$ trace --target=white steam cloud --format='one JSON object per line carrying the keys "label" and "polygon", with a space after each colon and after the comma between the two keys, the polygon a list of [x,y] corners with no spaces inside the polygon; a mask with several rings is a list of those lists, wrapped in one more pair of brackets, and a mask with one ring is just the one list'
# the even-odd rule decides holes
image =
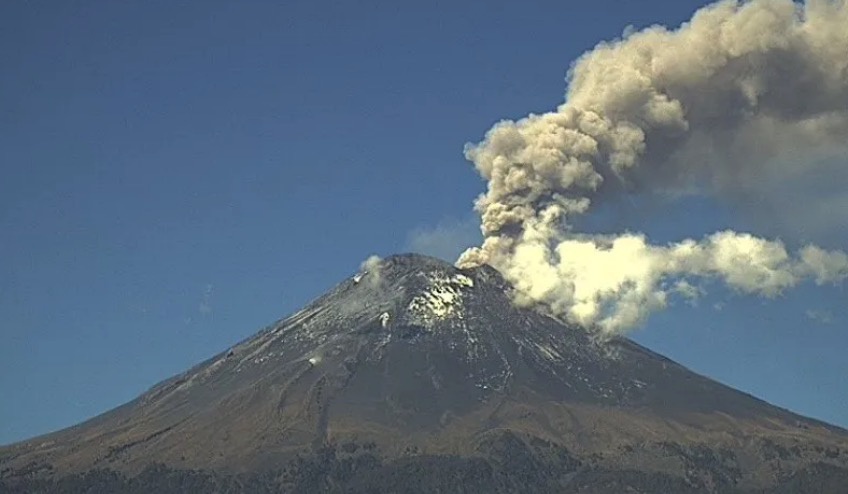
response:
{"label": "white steam cloud", "polygon": [[369,286],[376,287],[382,283],[381,266],[382,259],[376,255],[371,255],[360,264],[360,274],[358,274],[356,278],[358,283],[363,277]]}
{"label": "white steam cloud", "polygon": [[803,183],[807,177],[848,169],[821,166],[823,156],[844,156],[848,143],[848,6],[845,0],[811,0],[801,5],[788,0],[754,0],[747,2],[725,1],[703,8],[676,31],[657,26],[626,35],[624,39],[600,44],[571,66],[565,103],[552,112],[496,124],[479,144],[466,146],[465,154],[488,183],[487,192],[474,203],[482,219],[483,245],[463,252],[458,265],[492,264],[516,285],[520,304],[541,304],[571,321],[614,334],[640,325],[651,312],[664,308],[673,293],[696,298],[700,290],[686,280],[697,278],[716,279],[743,293],[773,296],[806,280],[821,284],[838,282],[848,276],[848,255],[810,245],[790,254],[782,242],[728,230],[667,245],[652,245],[643,234],[591,235],[574,232],[572,220],[611,196],[630,193],[671,195],[704,194],[723,201],[772,184]]}

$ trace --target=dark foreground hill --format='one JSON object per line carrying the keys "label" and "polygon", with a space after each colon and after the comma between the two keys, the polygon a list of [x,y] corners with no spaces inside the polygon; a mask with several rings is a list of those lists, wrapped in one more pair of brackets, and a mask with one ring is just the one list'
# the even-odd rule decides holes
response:
{"label": "dark foreground hill", "polygon": [[510,301],[510,286],[489,266],[464,271],[422,255],[394,256],[347,280],[299,312],[179,376],[166,380],[131,402],[78,426],[0,449],[0,492],[119,493],[233,492],[376,493],[390,492],[543,493],[848,493],[848,432],[802,417],[698,375],[626,339],[599,341],[590,333],[533,310],[517,308]]}

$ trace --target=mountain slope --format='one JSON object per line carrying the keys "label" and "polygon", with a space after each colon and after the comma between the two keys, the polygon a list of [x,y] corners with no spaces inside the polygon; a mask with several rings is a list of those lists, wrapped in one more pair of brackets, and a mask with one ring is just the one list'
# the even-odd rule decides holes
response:
{"label": "mountain slope", "polygon": [[848,432],[789,412],[700,376],[626,339],[598,342],[591,333],[510,303],[510,285],[491,267],[460,270],[441,261],[417,255],[394,256],[342,283],[300,311],[183,374],[159,384],[134,401],[76,427],[0,449],[0,480],[8,489],[71,492],[80,485],[121,492],[184,491],[188,481],[197,488],[237,492],[431,492],[435,490],[477,492],[757,492],[795,483],[822,492],[837,492],[848,475]]}

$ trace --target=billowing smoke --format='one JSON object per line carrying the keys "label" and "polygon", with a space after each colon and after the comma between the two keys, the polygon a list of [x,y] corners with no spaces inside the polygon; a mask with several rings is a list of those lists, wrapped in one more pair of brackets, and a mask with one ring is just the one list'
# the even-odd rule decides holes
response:
{"label": "billowing smoke", "polygon": [[467,266],[490,263],[516,284],[519,303],[543,305],[564,318],[611,334],[640,325],[650,313],[666,306],[671,295],[698,296],[697,279],[719,280],[739,292],[772,296],[803,282],[836,283],[848,276],[848,255],[808,245],[793,253],[781,242],[727,230],[666,245],[652,245],[643,234],[593,235],[575,231],[574,219],[606,200],[624,194],[653,194],[674,197],[696,194],[726,200],[763,187],[847,168],[822,165],[822,157],[845,155],[848,140],[848,0],[809,0],[805,5],[786,0],[755,0],[748,2],[725,1],[703,8],[676,31],[655,26],[597,46],[571,66],[565,103],[552,112],[496,124],[479,144],[466,146],[465,154],[488,183],[487,192],[476,200],[475,208],[482,217],[483,245],[464,252],[457,264]]}

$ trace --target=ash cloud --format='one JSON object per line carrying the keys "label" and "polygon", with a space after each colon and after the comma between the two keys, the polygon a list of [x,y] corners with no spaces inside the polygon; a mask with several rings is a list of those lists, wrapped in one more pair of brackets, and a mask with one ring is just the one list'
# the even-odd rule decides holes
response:
{"label": "ash cloud", "polygon": [[[467,145],[464,153],[487,182],[487,190],[475,203],[484,237],[483,245],[463,252],[458,265],[492,264],[518,287],[518,303],[542,306],[570,320],[612,335],[641,325],[652,312],[666,307],[669,297],[701,279],[719,280],[738,292],[773,297],[803,282],[838,283],[848,276],[848,255],[809,244],[793,252],[780,241],[728,230],[657,246],[642,234],[588,235],[574,230],[574,219],[591,211],[592,206],[625,194],[652,194],[679,198],[701,194],[739,205],[748,197],[772,198],[775,205],[757,213],[775,217],[808,217],[816,208],[779,200],[779,189],[795,189],[794,199],[816,203],[816,188],[809,184],[839,181],[844,189],[848,163],[831,158],[845,156],[848,148],[848,0],[812,0],[798,5],[789,0],[755,0],[747,2],[725,1],[706,6],[676,30],[655,26],[598,45],[570,67],[565,102],[552,112],[496,124],[479,144]],[[841,192],[830,199],[841,204]]]}

